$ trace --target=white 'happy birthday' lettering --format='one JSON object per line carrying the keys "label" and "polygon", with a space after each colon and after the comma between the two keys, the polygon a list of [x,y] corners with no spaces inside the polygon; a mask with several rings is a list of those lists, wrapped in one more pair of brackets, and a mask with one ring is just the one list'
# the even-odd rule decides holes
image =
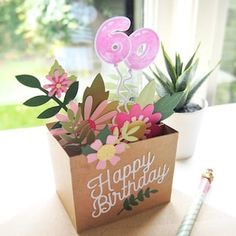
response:
{"label": "white 'happy birthday' lettering", "polygon": [[[155,169],[151,168],[155,158],[155,155],[153,155],[149,152],[147,156],[143,155],[141,159],[137,159],[130,164],[125,166],[121,169],[116,170],[111,177],[109,169],[107,169],[106,174],[101,174],[87,182],[87,186],[91,191],[90,195],[93,200],[94,198],[92,217],[97,218],[102,214],[107,212],[115,205],[117,201],[122,201],[130,195],[134,191],[138,191],[150,183],[155,182],[159,184],[163,182],[169,171],[169,167],[165,164],[162,166],[155,166]],[[120,192],[116,192],[113,188],[114,185],[119,185]],[[104,189],[108,190],[108,194],[104,195]]]}

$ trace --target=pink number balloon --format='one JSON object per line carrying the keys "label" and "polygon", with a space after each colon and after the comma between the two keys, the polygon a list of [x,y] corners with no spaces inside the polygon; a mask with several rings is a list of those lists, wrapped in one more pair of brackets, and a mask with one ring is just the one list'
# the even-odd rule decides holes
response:
{"label": "pink number balloon", "polygon": [[153,30],[145,28],[141,28],[132,33],[129,37],[131,42],[131,49],[129,54],[125,60],[126,65],[131,69],[138,70],[142,69],[148,66],[154,60],[159,49],[160,43],[159,37],[158,36]]}
{"label": "pink number balloon", "polygon": [[115,64],[116,64],[122,61],[128,56],[130,49],[130,41],[128,36],[124,33],[118,31],[125,31],[129,29],[130,25],[130,20],[126,17],[114,17],[105,21],[100,27],[97,32],[95,39],[95,47],[97,55],[103,60],[108,63]]}

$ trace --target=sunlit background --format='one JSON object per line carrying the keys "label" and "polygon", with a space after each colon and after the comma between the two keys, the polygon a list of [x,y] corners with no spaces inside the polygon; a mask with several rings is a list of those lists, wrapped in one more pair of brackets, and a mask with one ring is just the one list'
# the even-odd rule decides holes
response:
{"label": "sunlit background", "polygon": [[[28,108],[20,104],[36,92],[19,84],[14,77],[18,74],[31,74],[43,79],[48,72],[55,58],[64,66],[66,70],[77,75],[80,82],[80,90],[90,83],[94,76],[99,71],[105,72],[112,70],[107,66],[101,64],[95,53],[93,43],[97,28],[107,18],[118,15],[128,16],[133,24],[128,33],[142,26],[149,27],[158,32],[163,44],[173,55],[177,50],[185,59],[190,56],[200,41],[201,43],[199,55],[202,62],[200,72],[212,67],[221,60],[220,69],[213,74],[201,93],[208,98],[209,104],[213,105],[236,102],[236,0],[217,0],[213,1],[195,0],[121,0],[117,1],[101,0],[0,0],[0,129],[8,129],[43,125],[45,121],[37,120],[37,116],[44,108],[40,107],[34,108]],[[116,81],[116,76],[108,76],[105,80],[109,89],[114,89]],[[156,63],[162,65],[161,56],[159,52]]]}

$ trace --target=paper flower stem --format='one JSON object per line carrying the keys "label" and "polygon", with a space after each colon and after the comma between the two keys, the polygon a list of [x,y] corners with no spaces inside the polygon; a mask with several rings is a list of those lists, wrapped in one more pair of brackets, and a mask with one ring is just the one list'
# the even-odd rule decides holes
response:
{"label": "paper flower stem", "polygon": [[[68,109],[64,103],[63,105],[63,101],[62,103],[58,98],[53,95],[51,98],[62,108],[67,112]],[[48,95],[48,91],[43,88],[40,88],[40,90],[46,94],[47,95]]]}

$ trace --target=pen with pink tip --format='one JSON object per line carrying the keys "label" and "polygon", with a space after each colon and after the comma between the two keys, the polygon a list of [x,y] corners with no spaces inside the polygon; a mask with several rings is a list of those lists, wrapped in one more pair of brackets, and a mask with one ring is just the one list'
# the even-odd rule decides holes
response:
{"label": "pen with pink tip", "polygon": [[213,174],[213,170],[211,169],[207,169],[202,175],[202,176],[199,188],[197,195],[194,200],[187,214],[185,215],[183,220],[179,228],[178,229],[176,236],[188,236],[190,235],[194,224],[196,220],[201,207],[205,197],[209,190],[211,183],[212,182],[214,177]]}

